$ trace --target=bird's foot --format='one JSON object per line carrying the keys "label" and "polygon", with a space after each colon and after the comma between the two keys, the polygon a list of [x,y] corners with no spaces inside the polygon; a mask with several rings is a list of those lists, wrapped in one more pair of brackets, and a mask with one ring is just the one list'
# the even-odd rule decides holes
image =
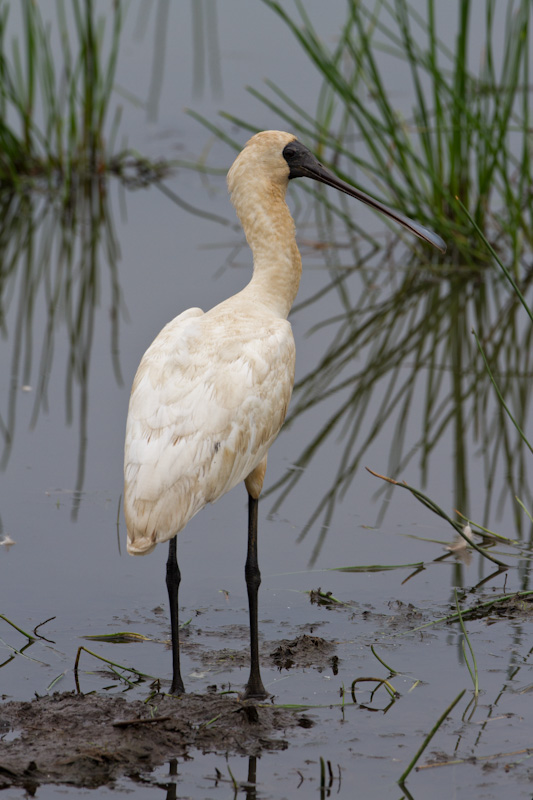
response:
{"label": "bird's foot", "polygon": [[184,685],[181,679],[178,681],[173,681],[170,689],[168,694],[172,696],[179,696],[185,694],[185,690]]}
{"label": "bird's foot", "polygon": [[266,700],[272,696],[265,690],[265,689],[260,679],[259,682],[253,682],[249,681],[240,697],[241,700],[258,700],[256,701]]}

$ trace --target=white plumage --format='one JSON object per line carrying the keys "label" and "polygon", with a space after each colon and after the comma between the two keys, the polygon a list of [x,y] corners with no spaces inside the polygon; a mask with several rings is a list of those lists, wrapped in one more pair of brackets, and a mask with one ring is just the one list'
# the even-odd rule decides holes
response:
{"label": "white plumage", "polygon": [[265,457],[285,418],[293,384],[295,351],[289,322],[268,315],[258,319],[242,301],[240,309],[236,297],[203,314],[199,309],[189,309],[164,328],[144,355],[133,383],[127,426],[125,472],[125,509],[128,531],[128,551],[134,555],[149,553],[157,543],[166,541],[180,531],[205,504],[216,500],[247,477]]}
{"label": "white plumage", "polygon": [[336,188],[380,210],[441,250],[446,247],[438,236],[341,181],[326,170],[292,134],[268,130],[251,138],[228,172],[228,189],[253,254],[254,270],[249,284],[240,292],[205,313],[199,308],[188,309],[165,326],[144,355],[133,382],[126,429],[124,507],[128,533],[128,552],[137,555],[149,553],[159,542],[169,541],[167,576],[172,628],[173,670],[171,693],[184,692],[180,671],[177,602],[180,575],[176,557],[176,535],[199,510],[244,480],[249,498],[248,552],[245,569],[250,611],[251,667],[244,697],[263,697],[267,694],[261,681],[258,655],[257,598],[260,576],[257,560],[257,504],[264,480],[268,450],[282,426],[290,400],[294,379],[295,345],[287,317],[298,290],[302,265],[295,238],[294,224],[284,198],[290,178],[309,177]]}

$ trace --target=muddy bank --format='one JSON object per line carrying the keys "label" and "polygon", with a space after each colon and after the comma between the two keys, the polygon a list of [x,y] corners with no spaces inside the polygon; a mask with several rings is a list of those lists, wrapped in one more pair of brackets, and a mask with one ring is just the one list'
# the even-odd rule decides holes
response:
{"label": "muddy bank", "polygon": [[[114,695],[58,693],[28,702],[6,702],[0,706],[0,789],[22,785],[31,795],[40,783],[64,783],[93,788],[110,783],[120,776],[134,777],[148,772],[170,758],[183,757],[195,749],[200,751],[257,756],[263,752],[284,749],[288,746],[284,734],[299,727],[309,728],[313,723],[307,714],[274,707],[271,703],[242,702],[233,694],[222,694],[214,692],[201,695],[187,694],[178,698],[158,694],[149,704]],[[322,669],[331,663],[335,646],[319,637],[303,635],[291,640],[282,640],[269,656],[281,671],[296,665]],[[238,654],[231,651],[209,651],[211,663],[217,664],[231,657],[233,665]],[[242,652],[243,663],[247,662],[247,651]]]}
{"label": "muddy bank", "polygon": [[266,750],[279,750],[288,747],[283,735],[289,729],[309,727],[312,723],[308,716],[283,710],[264,704],[243,703],[233,697],[217,695],[185,695],[179,698],[164,696],[149,706],[139,701],[128,702],[123,697],[58,693],[28,702],[7,702],[0,707],[0,789],[22,785],[31,795],[40,783],[64,783],[94,788],[111,782],[120,776],[134,777],[149,771],[169,758],[184,756],[191,750],[257,755]]}

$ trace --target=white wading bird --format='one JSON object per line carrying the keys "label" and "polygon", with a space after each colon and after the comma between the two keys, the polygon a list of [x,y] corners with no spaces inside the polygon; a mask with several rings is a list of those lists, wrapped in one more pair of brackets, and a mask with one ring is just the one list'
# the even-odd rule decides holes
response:
{"label": "white wading bird", "polygon": [[244,697],[263,698],[267,696],[259,671],[257,597],[261,578],[257,558],[257,524],[258,502],[265,475],[268,451],[281,429],[290,401],[294,378],[295,346],[288,315],[297,293],[301,274],[301,258],[296,244],[294,223],[284,198],[290,178],[307,177],[325,183],[379,210],[443,252],[446,246],[439,236],[334,177],[293,134],[267,130],[252,137],[232,165],[227,178],[230,195],[253,255],[253,276],[244,289],[205,313],[200,308],[189,308],[165,326],[143,356],[132,386],[126,429],[124,506],[130,555],[149,554],[159,542],[170,541],[166,575],[170,607],[173,663],[171,694],[184,693],[179,660],[178,611],[179,569],[176,554],[176,536],[196,513],[244,480],[248,495],[248,544],[245,571],[250,613],[251,665]]}

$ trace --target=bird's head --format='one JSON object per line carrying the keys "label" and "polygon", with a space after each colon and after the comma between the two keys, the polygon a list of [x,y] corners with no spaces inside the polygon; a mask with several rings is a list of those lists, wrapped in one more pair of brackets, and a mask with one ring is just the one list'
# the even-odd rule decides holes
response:
{"label": "bird's head", "polygon": [[250,182],[261,183],[265,180],[272,185],[279,185],[285,192],[290,176],[290,170],[288,162],[284,157],[284,150],[290,144],[298,141],[293,134],[280,131],[263,131],[253,136],[238,155],[228,173],[227,179],[229,192],[233,194],[236,188],[241,185]]}
{"label": "bird's head", "polygon": [[253,136],[247,143],[234,162],[228,173],[228,187],[232,196],[240,189],[247,189],[254,185],[260,186],[263,191],[269,187],[272,191],[277,187],[284,193],[290,179],[301,177],[306,177],[330,186],[359,200],[384,214],[400,224],[423,240],[431,244],[442,252],[446,252],[446,244],[437,234],[395,210],[391,209],[360,190],[341,180],[320,163],[316,157],[292,134],[280,131],[263,131]]}

